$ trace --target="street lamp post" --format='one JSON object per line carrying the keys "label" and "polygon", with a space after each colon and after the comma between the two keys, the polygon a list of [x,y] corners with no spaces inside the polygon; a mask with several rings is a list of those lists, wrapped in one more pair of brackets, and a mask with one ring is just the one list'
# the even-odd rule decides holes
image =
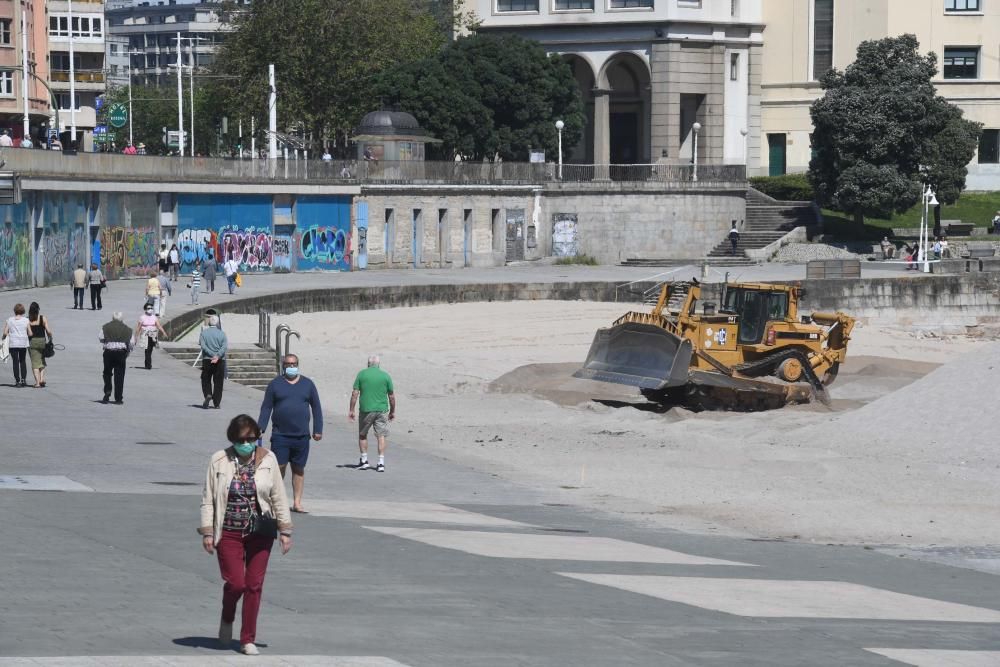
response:
{"label": "street lamp post", "polygon": [[76,116],[75,83],[74,42],[73,9],[72,0],[68,0],[68,24],[69,46],[69,72],[70,94],[71,128],[71,148],[76,148],[77,133]]}
{"label": "street lamp post", "polygon": [[695,122],[692,126],[693,136],[692,162],[693,164],[692,181],[698,181],[697,169],[698,141],[698,134],[702,126],[699,122]]}
{"label": "street lamp post", "polygon": [[922,261],[922,270],[925,274],[930,272],[928,253],[929,231],[929,207],[935,206],[939,203],[933,190],[928,185],[923,193],[923,199],[924,207],[921,225],[921,233],[919,241],[918,259]]}
{"label": "street lamp post", "polygon": [[748,140],[747,142],[748,131],[746,128],[742,128],[740,131],[743,141],[743,158],[745,170],[748,170],[749,163],[748,156]]}
{"label": "street lamp post", "polygon": [[562,132],[564,128],[564,123],[561,119],[556,121],[555,125],[558,135],[558,177],[561,181],[563,177],[563,161],[562,138]]}

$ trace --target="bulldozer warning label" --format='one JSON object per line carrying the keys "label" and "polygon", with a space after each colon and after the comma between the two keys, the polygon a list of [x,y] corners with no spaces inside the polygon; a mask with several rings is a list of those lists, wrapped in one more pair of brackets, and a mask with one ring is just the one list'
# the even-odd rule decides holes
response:
{"label": "bulldozer warning label", "polygon": [[721,346],[725,346],[727,339],[727,331],[725,328],[721,328],[716,335],[716,339],[717,343]]}

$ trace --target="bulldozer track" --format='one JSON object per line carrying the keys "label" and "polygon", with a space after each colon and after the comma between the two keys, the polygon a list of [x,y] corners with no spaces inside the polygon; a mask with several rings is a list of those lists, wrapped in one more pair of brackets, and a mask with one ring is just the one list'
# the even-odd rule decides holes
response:
{"label": "bulldozer track", "polygon": [[820,401],[826,403],[828,402],[825,386],[815,372],[805,353],[796,349],[786,349],[777,351],[759,360],[734,366],[733,370],[749,377],[759,377],[772,374],[783,361],[794,358],[801,362],[804,376]]}

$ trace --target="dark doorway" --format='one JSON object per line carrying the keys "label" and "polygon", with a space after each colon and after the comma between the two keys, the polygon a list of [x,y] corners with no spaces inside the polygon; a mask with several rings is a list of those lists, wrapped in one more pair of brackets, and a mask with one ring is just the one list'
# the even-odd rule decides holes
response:
{"label": "dark doorway", "polygon": [[633,164],[639,161],[641,152],[639,144],[639,129],[640,117],[638,112],[611,112],[610,118],[611,164]]}

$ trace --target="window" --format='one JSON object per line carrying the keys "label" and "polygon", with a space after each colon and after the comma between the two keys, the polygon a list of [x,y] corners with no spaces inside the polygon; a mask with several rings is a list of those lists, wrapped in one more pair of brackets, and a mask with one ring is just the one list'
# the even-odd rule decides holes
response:
{"label": "window", "polygon": [[652,8],[654,4],[653,0],[610,0],[610,8],[615,9],[638,8]]}
{"label": "window", "polygon": [[4,19],[0,21],[0,44],[5,45],[11,45],[11,19]]}
{"label": "window", "polygon": [[539,0],[497,0],[497,12],[514,12],[525,11],[538,12]]}
{"label": "window", "polygon": [[730,61],[730,81],[739,81],[739,53],[732,53]]}
{"label": "window", "polygon": [[13,97],[14,93],[13,88],[13,73],[9,71],[0,72],[0,96]]}
{"label": "window", "polygon": [[[69,110],[70,98],[69,93],[55,93],[57,103],[58,103],[60,110]],[[80,110],[80,94],[75,95],[76,110]]]}
{"label": "window", "polygon": [[945,12],[978,12],[981,10],[981,6],[980,0],[945,0]]}
{"label": "window", "polygon": [[[53,71],[68,71],[70,68],[70,61],[68,53],[52,53],[50,57],[51,65]],[[73,64],[75,70],[81,70],[81,54],[74,54]]]}
{"label": "window", "polygon": [[679,7],[688,8],[701,8],[702,3],[701,0],[678,0],[677,3]]}
{"label": "window", "polygon": [[555,0],[555,8],[557,11],[568,10],[594,10],[594,0]]}
{"label": "window", "polygon": [[[73,37],[85,39],[89,38],[98,39],[103,38],[103,21],[101,17],[95,16],[80,16],[74,15],[72,21]],[[49,17],[49,35],[55,37],[69,37],[69,16],[56,14]]]}
{"label": "window", "polygon": [[1000,130],[996,129],[983,129],[980,139],[978,154],[978,163],[983,164],[995,164],[1000,163]]}
{"label": "window", "polygon": [[833,67],[834,4],[834,0],[814,0],[813,45],[813,79],[818,80]]}
{"label": "window", "polygon": [[979,48],[949,48],[945,47],[944,51],[943,66],[943,75],[945,79],[976,79],[978,75],[978,64]]}

